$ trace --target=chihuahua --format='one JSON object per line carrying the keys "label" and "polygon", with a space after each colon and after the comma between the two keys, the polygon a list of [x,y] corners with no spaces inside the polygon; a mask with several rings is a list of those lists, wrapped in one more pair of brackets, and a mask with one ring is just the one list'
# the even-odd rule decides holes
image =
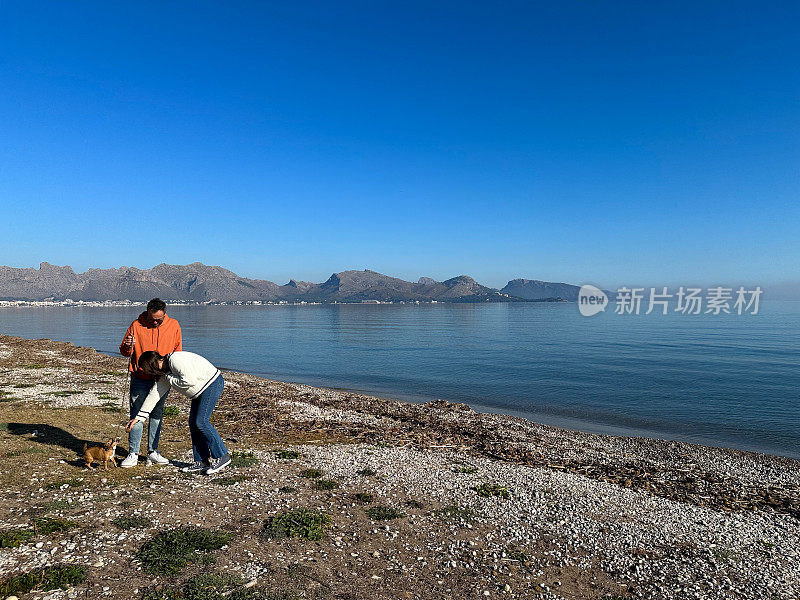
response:
{"label": "chihuahua", "polygon": [[104,470],[108,471],[108,462],[110,461],[116,468],[115,453],[119,438],[111,438],[102,446],[97,446],[89,447],[85,442],[83,449],[85,462],[88,469],[92,469],[92,462],[104,462]]}

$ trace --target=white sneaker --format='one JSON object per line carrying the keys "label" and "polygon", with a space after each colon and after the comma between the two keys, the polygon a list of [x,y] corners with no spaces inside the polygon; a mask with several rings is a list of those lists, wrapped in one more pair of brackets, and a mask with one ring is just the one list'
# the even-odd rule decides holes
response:
{"label": "white sneaker", "polygon": [[156,449],[148,454],[147,459],[149,463],[154,463],[158,465],[166,465],[170,463],[170,461],[161,455],[159,453]]}
{"label": "white sneaker", "polygon": [[131,452],[119,465],[120,467],[125,468],[130,468],[136,466],[138,463],[138,453]]}

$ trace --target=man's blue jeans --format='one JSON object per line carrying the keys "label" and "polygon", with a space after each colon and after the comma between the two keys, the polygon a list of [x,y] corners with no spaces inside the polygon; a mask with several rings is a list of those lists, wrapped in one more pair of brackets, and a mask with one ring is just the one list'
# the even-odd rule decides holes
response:
{"label": "man's blue jeans", "polygon": [[[130,419],[134,418],[141,408],[151,388],[155,385],[155,381],[143,380],[131,375],[130,392]],[[148,431],[148,454],[158,448],[163,414],[167,393],[158,402],[150,413]],[[139,453],[140,446],[143,433],[144,424],[140,421],[129,431],[129,452]]]}
{"label": "man's blue jeans", "polygon": [[210,421],[210,417],[224,388],[224,380],[221,373],[198,398],[192,399],[189,418],[189,424],[193,448],[194,460],[198,462],[212,458],[218,458],[225,456],[228,452],[221,437]]}

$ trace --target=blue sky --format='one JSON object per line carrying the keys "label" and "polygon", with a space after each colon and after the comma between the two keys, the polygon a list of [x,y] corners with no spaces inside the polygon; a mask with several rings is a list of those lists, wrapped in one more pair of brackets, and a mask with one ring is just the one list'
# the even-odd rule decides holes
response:
{"label": "blue sky", "polygon": [[408,279],[468,274],[497,287],[516,277],[599,284],[763,283],[797,281],[800,264],[800,7],[797,3],[487,2],[236,2],[5,2],[0,5],[0,201],[5,219],[0,244],[0,264],[26,268],[46,261],[82,269],[200,261],[283,283],[291,277],[322,282],[334,270],[369,268]]}

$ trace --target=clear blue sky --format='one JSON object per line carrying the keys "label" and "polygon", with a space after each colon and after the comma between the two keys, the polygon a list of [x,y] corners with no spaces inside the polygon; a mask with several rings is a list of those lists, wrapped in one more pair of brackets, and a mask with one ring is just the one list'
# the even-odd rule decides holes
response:
{"label": "clear blue sky", "polygon": [[201,261],[281,283],[292,277],[321,282],[334,270],[368,268],[409,279],[467,274],[496,287],[515,277],[598,284],[765,283],[800,279],[800,4],[793,2],[214,2],[4,2],[0,6],[0,203],[3,215],[0,264],[27,268],[45,260],[77,269]]}

